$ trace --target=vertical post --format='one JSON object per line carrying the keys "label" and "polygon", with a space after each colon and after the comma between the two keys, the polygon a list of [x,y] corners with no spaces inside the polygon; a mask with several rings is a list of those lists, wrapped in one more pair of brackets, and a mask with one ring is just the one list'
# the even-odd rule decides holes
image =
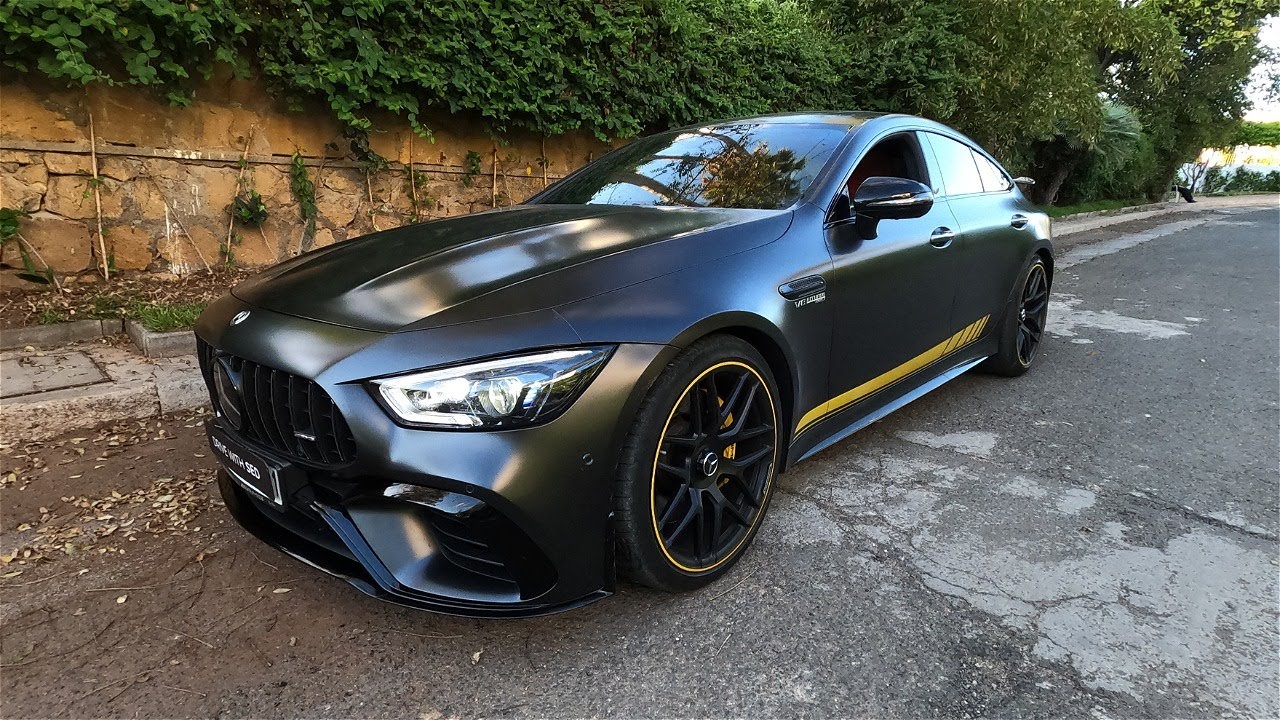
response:
{"label": "vertical post", "polygon": [[498,168],[498,149],[495,141],[493,146],[492,155],[492,207],[496,208],[498,205],[498,188],[497,184]]}
{"label": "vertical post", "polygon": [[365,174],[367,194],[369,205],[369,213],[371,224],[375,231],[382,230],[378,226],[376,218],[376,210],[373,204],[373,199],[370,170],[366,169]]}
{"label": "vertical post", "polygon": [[100,193],[100,186],[101,182],[99,174],[96,150],[96,136],[92,112],[89,110],[88,117],[91,145],[91,162],[93,193],[95,203],[96,221],[101,270],[104,280],[110,280],[110,272],[108,258],[102,226],[102,215]]}
{"label": "vertical post", "polygon": [[408,141],[408,166],[414,221],[420,220],[418,195],[416,189],[416,173],[414,165],[413,149],[414,133],[412,129],[410,129]]}

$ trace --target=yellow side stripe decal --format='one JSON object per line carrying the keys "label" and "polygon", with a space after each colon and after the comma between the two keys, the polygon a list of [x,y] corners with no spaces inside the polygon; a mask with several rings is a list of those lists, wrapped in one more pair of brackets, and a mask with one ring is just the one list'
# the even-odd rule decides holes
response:
{"label": "yellow side stripe decal", "polygon": [[974,322],[947,339],[904,363],[821,404],[804,414],[797,425],[796,436],[820,420],[908,376],[971,343],[981,335],[990,317],[987,315]]}

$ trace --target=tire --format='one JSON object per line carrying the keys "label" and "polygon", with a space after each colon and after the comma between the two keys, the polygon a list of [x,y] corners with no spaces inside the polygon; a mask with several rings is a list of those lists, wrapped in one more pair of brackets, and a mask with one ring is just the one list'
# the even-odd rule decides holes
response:
{"label": "tire", "polygon": [[619,575],[638,583],[669,592],[693,590],[713,582],[739,560],[760,527],[773,492],[781,450],[780,411],[776,382],[763,358],[750,344],[731,336],[709,336],[686,348],[666,367],[642,403],[625,444],[614,484],[615,534]]}
{"label": "tire", "polygon": [[1017,291],[1008,301],[998,331],[998,351],[980,366],[983,371],[1008,377],[1021,376],[1032,366],[1042,343],[1047,319],[1050,283],[1047,267],[1040,255],[1034,255],[1020,273],[1016,287]]}

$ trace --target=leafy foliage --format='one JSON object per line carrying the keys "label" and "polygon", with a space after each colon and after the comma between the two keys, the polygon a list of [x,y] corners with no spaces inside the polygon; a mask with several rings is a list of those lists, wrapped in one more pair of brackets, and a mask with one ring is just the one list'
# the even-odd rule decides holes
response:
{"label": "leafy foliage", "polygon": [[4,33],[3,65],[22,71],[37,70],[50,77],[79,85],[100,82],[112,85],[155,86],[166,91],[170,100],[180,104],[189,101],[192,75],[208,78],[216,62],[226,63],[238,69],[244,69],[245,37],[250,25],[231,0],[202,0],[199,4],[161,0],[24,0],[0,4],[0,28]]}
{"label": "leafy foliage", "polygon": [[1229,146],[1243,145],[1266,146],[1280,146],[1280,122],[1243,122],[1228,142]]}
{"label": "leafy foliage", "polygon": [[617,110],[636,108],[631,123],[641,129],[663,128],[778,110],[853,107],[852,87],[844,73],[850,68],[849,49],[854,43],[825,26],[824,18],[804,4],[782,0],[667,0],[656,4],[655,33],[642,39],[648,47],[637,46],[641,82],[626,85],[625,105]]}
{"label": "leafy foliage", "polygon": [[348,141],[352,154],[366,174],[378,172],[386,169],[389,164],[388,160],[374,151],[370,145],[368,128],[351,125],[347,125],[342,132]]}
{"label": "leafy foliage", "polygon": [[0,208],[0,244],[7,243],[17,238],[20,227],[20,219],[26,215],[24,211],[11,208]]}
{"label": "leafy foliage", "polygon": [[[425,138],[429,109],[474,118],[496,135],[519,128],[556,136],[580,128],[608,140],[673,126],[769,111],[851,107],[920,114],[953,124],[992,150],[1020,174],[1034,175],[1042,199],[1099,192],[1163,193],[1176,168],[1203,146],[1229,141],[1245,108],[1244,83],[1260,57],[1256,28],[1275,0],[597,0],[198,0],[22,0],[0,4],[4,65],[80,85],[96,82],[156,87],[178,104],[190,100],[191,82],[222,61],[241,71],[254,66],[278,95],[299,108],[318,99],[344,123],[353,156],[371,173],[387,166],[369,147],[368,134],[386,116],[402,116]],[[1106,147],[1110,107],[1128,106],[1142,130],[1122,138],[1123,153]],[[311,232],[315,218],[305,199],[305,172],[295,167],[292,179]],[[467,159],[466,185],[479,174],[479,155]],[[1076,184],[1087,171],[1088,189]]]}
{"label": "leafy foliage", "polygon": [[963,27],[965,7],[962,3],[925,0],[815,0],[815,7],[828,17],[830,25],[844,52],[832,58],[840,64],[838,85],[848,97],[851,105],[872,110],[912,113],[934,118],[954,118],[961,109],[961,97],[971,96],[982,80],[969,65],[969,60],[979,47],[976,39],[967,36]]}
{"label": "leafy foliage", "polygon": [[1133,109],[1118,103],[1107,103],[1104,108],[1103,125],[1095,142],[1064,184],[1058,198],[1063,203],[1080,204],[1107,198],[1131,200],[1143,197],[1145,183],[1155,171],[1153,147]]}
{"label": "leafy foliage", "polygon": [[268,218],[268,211],[264,201],[260,194],[255,190],[250,189],[240,193],[233,201],[232,210],[237,222],[254,227],[259,226]]}
{"label": "leafy foliage", "polygon": [[481,172],[481,163],[482,159],[479,153],[475,151],[468,151],[464,160],[464,169],[465,173],[461,183],[467,187],[473,186],[475,179]]}
{"label": "leafy foliage", "polygon": [[69,321],[71,317],[67,312],[58,308],[49,307],[40,311],[36,318],[36,322],[41,325],[51,325]]}
{"label": "leafy foliage", "polygon": [[315,200],[315,186],[309,175],[305,162],[301,155],[295,152],[292,158],[290,168],[291,190],[299,205],[302,218],[304,222],[304,243],[315,235],[318,210]]}
{"label": "leafy foliage", "polygon": [[23,270],[16,275],[21,279],[43,285],[51,285],[55,284],[52,270],[46,266],[42,271],[37,267],[27,247],[20,234],[20,221],[28,215],[25,211],[11,208],[0,208],[0,248],[10,244],[16,245],[23,264]]}
{"label": "leafy foliage", "polygon": [[1237,167],[1231,172],[1219,167],[1210,167],[1205,175],[1203,182],[1203,192],[1207,194],[1236,194],[1266,192],[1280,192],[1280,169],[1266,172],[1255,171],[1245,167]]}
{"label": "leafy foliage", "polygon": [[1157,84],[1136,65],[1118,65],[1114,77],[1114,94],[1123,102],[1135,108],[1152,143],[1156,162],[1144,194],[1156,198],[1165,191],[1178,166],[1196,155],[1201,148],[1225,145],[1238,126],[1248,102],[1243,92],[1250,72],[1262,56],[1257,41],[1257,29],[1262,19],[1274,10],[1274,0],[1149,0],[1145,3],[1173,23],[1178,39],[1181,62],[1173,77]]}
{"label": "leafy foliage", "polygon": [[437,199],[424,193],[431,178],[427,172],[418,170],[406,165],[403,186],[404,195],[408,197],[413,209],[414,220],[420,219],[421,213],[435,205]]}

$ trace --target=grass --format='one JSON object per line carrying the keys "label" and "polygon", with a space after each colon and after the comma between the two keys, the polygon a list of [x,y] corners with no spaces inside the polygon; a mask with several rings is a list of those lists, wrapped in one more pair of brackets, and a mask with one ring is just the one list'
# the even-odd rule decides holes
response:
{"label": "grass", "polygon": [[1098,200],[1079,204],[1060,206],[1051,206],[1046,210],[1050,217],[1056,218],[1079,213],[1111,210],[1143,204],[1148,201],[1142,200]]}
{"label": "grass", "polygon": [[115,296],[99,294],[89,298],[86,304],[78,308],[70,308],[59,306],[50,306],[40,309],[36,317],[36,323],[43,325],[49,325],[81,319],[119,319],[130,304],[129,300]]}
{"label": "grass", "polygon": [[99,294],[90,298],[86,316],[92,319],[117,319],[121,317],[122,311],[129,303],[126,299],[116,296]]}
{"label": "grass", "polygon": [[131,304],[128,314],[148,330],[155,332],[167,332],[191,328],[205,307],[205,303],[163,303],[146,302]]}
{"label": "grass", "polygon": [[69,321],[71,318],[67,312],[59,308],[50,307],[41,310],[37,318],[37,322],[42,325],[51,325]]}
{"label": "grass", "polygon": [[166,332],[191,328],[207,303],[201,302],[172,302],[144,301],[139,299],[102,294],[91,297],[76,313],[64,307],[53,306],[41,309],[35,319],[40,325],[52,325],[78,319],[117,319],[123,317],[134,319],[147,329],[154,332]]}
{"label": "grass", "polygon": [[96,278],[76,278],[63,284],[62,292],[48,292],[44,286],[7,286],[0,289],[0,329],[52,324],[87,319],[99,320],[142,319],[154,327],[188,327],[202,306],[213,301],[251,273],[242,269],[218,267],[212,273],[194,273],[174,278],[160,278],[141,272],[114,274],[109,283]]}

